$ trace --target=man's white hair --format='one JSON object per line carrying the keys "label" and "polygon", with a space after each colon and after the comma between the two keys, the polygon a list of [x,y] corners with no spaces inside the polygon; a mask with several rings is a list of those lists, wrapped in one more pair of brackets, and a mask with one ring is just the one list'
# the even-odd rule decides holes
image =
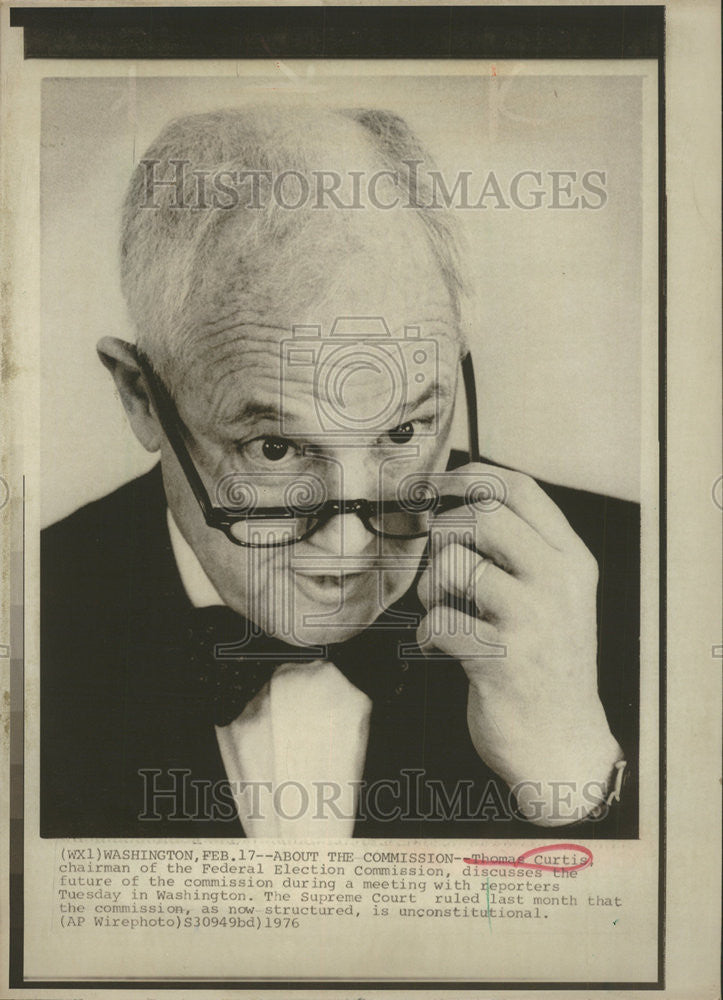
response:
{"label": "man's white hair", "polygon": [[[321,208],[311,199],[294,211],[269,196],[272,178],[294,172],[318,183],[318,171],[336,171],[348,179],[353,171],[388,171],[383,180],[411,216],[421,220],[428,244],[449,292],[452,307],[459,321],[464,288],[458,235],[451,212],[443,206],[429,207],[434,202],[429,173],[436,165],[403,119],[390,111],[372,109],[321,110],[258,106],[185,116],[169,123],[148,149],[132,176],[124,204],[121,250],[121,285],[139,342],[163,377],[170,378],[174,363],[190,343],[242,300],[260,313],[279,296],[322,294],[321,280],[330,280],[344,247],[354,248],[359,211],[349,208]],[[250,193],[230,208],[209,206],[199,194],[199,176],[227,177],[256,175],[257,203],[249,207]],[[182,194],[172,185],[157,182],[180,177]],[[307,253],[312,239],[315,253]]]}

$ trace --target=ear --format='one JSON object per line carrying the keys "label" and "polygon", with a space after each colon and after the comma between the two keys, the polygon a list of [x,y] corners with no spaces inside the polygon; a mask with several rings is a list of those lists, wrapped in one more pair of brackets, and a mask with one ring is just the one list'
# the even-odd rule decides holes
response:
{"label": "ear", "polygon": [[162,433],[136,355],[133,345],[117,338],[105,337],[97,343],[97,350],[101,361],[110,372],[122,401],[131,427],[142,446],[150,452],[158,451],[161,445]]}

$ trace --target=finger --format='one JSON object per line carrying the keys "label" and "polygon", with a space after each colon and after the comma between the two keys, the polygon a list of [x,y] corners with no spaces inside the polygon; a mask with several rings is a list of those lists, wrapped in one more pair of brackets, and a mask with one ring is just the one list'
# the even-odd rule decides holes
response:
{"label": "finger", "polygon": [[514,608],[520,602],[522,586],[519,582],[491,562],[464,546],[450,543],[438,552],[420,578],[418,585],[418,593],[423,606],[428,610],[436,604],[449,603],[449,598],[466,602],[482,616],[499,621],[511,621],[514,616]]}
{"label": "finger", "polygon": [[436,517],[432,523],[430,549],[432,557],[446,545],[455,542],[465,545],[490,558],[501,568],[521,578],[531,578],[543,571],[551,548],[532,527],[504,504],[491,509],[479,511],[467,506],[449,511]]}
{"label": "finger", "polygon": [[436,604],[421,621],[417,630],[417,643],[422,650],[430,654],[437,650],[451,657],[468,663],[481,665],[489,661],[499,664],[504,662],[507,650],[500,637],[500,633],[494,624],[481,621],[452,608]]}
{"label": "finger", "polygon": [[492,466],[484,463],[472,463],[444,474],[444,484],[439,491],[458,496],[476,498],[475,507],[489,511],[503,505],[514,512],[551,545],[562,550],[579,543],[579,539],[558,507],[531,476],[505,468]]}

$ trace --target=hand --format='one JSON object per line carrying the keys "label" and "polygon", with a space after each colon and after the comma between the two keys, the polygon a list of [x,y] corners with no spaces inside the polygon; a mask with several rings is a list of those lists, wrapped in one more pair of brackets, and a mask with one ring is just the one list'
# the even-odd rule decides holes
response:
{"label": "hand", "polygon": [[449,511],[435,518],[430,545],[430,562],[419,582],[419,597],[428,613],[419,626],[417,640],[423,650],[437,649],[460,661],[469,679],[468,724],[472,741],[480,757],[514,789],[520,809],[532,822],[552,826],[580,820],[604,798],[608,779],[622,751],[610,732],[597,689],[596,595],[598,568],[595,560],[554,503],[532,479],[520,473],[476,463],[450,473],[444,492],[462,496],[476,476],[481,484],[496,484],[496,500]]}

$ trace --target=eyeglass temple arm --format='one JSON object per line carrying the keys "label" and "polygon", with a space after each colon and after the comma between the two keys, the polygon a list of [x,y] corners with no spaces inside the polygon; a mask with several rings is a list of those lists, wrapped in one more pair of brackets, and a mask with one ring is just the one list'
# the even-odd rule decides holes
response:
{"label": "eyeglass temple arm", "polygon": [[136,356],[151,393],[151,400],[156,407],[160,424],[175,454],[208,524],[214,520],[214,509],[207,491],[189,453],[180,429],[180,418],[176,413],[175,405],[165,387],[153,370],[150,362],[139,348],[136,348]]}
{"label": "eyeglass temple arm", "polygon": [[477,409],[477,400],[475,376],[471,353],[469,351],[463,358],[461,362],[467,405],[469,452],[469,461],[476,464],[481,461],[479,450],[479,439]]}

